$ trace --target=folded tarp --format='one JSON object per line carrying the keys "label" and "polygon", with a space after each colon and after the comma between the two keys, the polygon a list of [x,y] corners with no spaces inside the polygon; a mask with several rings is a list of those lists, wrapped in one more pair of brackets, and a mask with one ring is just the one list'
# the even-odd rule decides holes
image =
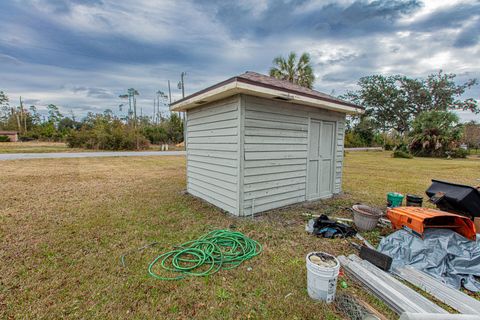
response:
{"label": "folded tarp", "polygon": [[457,289],[463,285],[466,289],[476,292],[480,291],[480,283],[473,276],[480,276],[480,240],[472,241],[451,230],[445,229],[425,229],[423,239],[416,236],[404,230],[397,231],[382,239],[378,247],[378,251],[393,257],[392,269],[408,265],[425,272],[437,279]]}
{"label": "folded tarp", "polygon": [[476,315],[466,314],[445,314],[423,313],[414,313],[404,312],[399,319],[400,320],[433,320],[431,319],[440,320],[480,320],[480,316]]}

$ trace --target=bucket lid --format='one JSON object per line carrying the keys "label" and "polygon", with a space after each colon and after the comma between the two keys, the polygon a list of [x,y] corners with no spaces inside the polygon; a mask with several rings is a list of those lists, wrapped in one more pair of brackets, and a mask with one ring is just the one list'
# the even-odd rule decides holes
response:
{"label": "bucket lid", "polygon": [[332,255],[322,252],[312,252],[307,255],[307,259],[313,264],[314,264],[319,267],[324,268],[335,268],[338,264],[338,262],[336,258]]}
{"label": "bucket lid", "polygon": [[407,194],[407,199],[412,200],[423,200],[423,197],[419,196],[420,195],[411,194]]}

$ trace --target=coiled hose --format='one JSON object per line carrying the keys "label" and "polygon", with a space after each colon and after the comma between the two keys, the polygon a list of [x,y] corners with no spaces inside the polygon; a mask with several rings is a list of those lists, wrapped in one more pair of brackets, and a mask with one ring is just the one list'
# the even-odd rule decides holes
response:
{"label": "coiled hose", "polygon": [[[262,247],[258,242],[250,238],[239,232],[228,230],[214,230],[202,236],[198,239],[184,243],[174,250],[161,254],[151,262],[148,268],[149,275],[160,280],[179,280],[189,276],[206,276],[211,275],[221,270],[233,269],[240,265],[241,263],[254,257],[261,253]],[[157,274],[153,269],[158,263],[167,274],[169,273],[173,276],[165,276]]]}

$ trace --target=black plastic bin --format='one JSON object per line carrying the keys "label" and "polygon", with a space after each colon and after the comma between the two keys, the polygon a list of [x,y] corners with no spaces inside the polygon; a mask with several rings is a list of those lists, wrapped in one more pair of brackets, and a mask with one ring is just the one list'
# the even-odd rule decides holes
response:
{"label": "black plastic bin", "polygon": [[422,207],[423,202],[423,198],[420,196],[412,194],[407,194],[406,199],[406,206],[409,206]]}
{"label": "black plastic bin", "polygon": [[471,217],[480,217],[480,192],[475,188],[469,186],[436,180],[432,180],[432,185],[427,189],[426,194],[431,198],[439,192],[444,194],[436,204],[440,210],[451,212],[464,215]]}

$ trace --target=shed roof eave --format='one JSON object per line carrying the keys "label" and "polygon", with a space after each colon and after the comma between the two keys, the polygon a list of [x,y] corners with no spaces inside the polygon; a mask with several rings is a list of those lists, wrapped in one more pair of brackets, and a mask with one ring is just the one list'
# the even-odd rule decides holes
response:
{"label": "shed roof eave", "polygon": [[352,105],[343,104],[328,100],[311,97],[296,93],[292,93],[277,89],[260,86],[243,81],[239,81],[234,77],[216,86],[209,88],[198,94],[176,102],[170,105],[170,111],[186,111],[203,105],[212,102],[237,94],[242,93],[260,97],[281,99],[285,101],[313,107],[323,109],[349,114],[358,114],[364,112],[363,108]]}

